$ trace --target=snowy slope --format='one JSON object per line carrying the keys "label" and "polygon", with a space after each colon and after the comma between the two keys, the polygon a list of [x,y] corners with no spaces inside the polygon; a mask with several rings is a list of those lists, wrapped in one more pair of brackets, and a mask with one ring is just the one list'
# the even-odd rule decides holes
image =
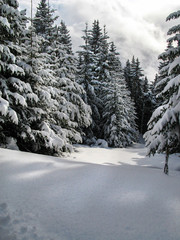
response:
{"label": "snowy slope", "polygon": [[164,160],[164,155],[158,155],[150,159],[145,156],[147,150],[141,145],[136,145],[132,148],[124,149],[115,149],[93,148],[82,146],[77,146],[77,151],[65,159],[53,157],[20,152],[4,149],[0,149],[0,240],[96,240],[180,240],[180,190],[179,186],[180,178],[180,161],[179,154],[171,156],[170,161],[170,173],[167,177],[162,171]]}

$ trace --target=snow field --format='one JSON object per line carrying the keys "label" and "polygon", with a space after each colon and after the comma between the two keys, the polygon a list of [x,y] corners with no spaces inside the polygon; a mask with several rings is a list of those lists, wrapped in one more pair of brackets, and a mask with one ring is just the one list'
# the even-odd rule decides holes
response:
{"label": "snow field", "polygon": [[141,145],[136,144],[133,148],[122,149],[100,148],[96,147],[76,146],[76,151],[68,157],[64,158],[60,158],[9,150],[0,148],[0,240],[95,240],[167,240],[180,240],[180,194],[179,186],[180,174],[180,169],[179,154],[170,157],[170,176],[163,175],[164,155],[158,155],[151,158],[145,157],[146,149]]}

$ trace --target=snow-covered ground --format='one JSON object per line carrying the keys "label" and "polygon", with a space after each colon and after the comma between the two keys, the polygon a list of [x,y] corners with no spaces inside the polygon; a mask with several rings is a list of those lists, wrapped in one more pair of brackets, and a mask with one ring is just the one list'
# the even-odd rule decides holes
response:
{"label": "snow-covered ground", "polygon": [[164,156],[160,155],[150,158],[146,157],[146,150],[143,145],[136,145],[134,147],[125,149],[117,149],[80,146],[76,146],[76,152],[66,158],[62,158],[39,155],[4,149],[0,149],[0,240],[180,240],[180,160],[179,153],[170,157],[170,172],[169,176],[163,174]]}

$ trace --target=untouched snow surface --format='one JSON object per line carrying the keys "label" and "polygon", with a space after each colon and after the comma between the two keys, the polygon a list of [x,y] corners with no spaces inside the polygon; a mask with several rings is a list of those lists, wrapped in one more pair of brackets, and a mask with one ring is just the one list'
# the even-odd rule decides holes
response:
{"label": "untouched snow surface", "polygon": [[133,148],[124,149],[98,148],[92,148],[84,146],[77,146],[75,153],[65,159],[60,158],[27,153],[4,149],[0,149],[0,240],[180,240],[180,161],[179,154],[170,157],[170,172],[169,176],[163,175],[164,156],[160,155],[150,158],[146,157],[146,150],[143,145],[134,145]]}

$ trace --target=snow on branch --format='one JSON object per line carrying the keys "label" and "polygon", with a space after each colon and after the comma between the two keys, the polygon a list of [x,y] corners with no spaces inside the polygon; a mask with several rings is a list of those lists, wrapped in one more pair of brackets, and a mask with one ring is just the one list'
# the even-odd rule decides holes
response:
{"label": "snow on branch", "polygon": [[14,110],[10,109],[8,113],[9,116],[13,123],[14,122],[17,126],[18,122],[18,118],[16,112]]}
{"label": "snow on branch", "polygon": [[166,21],[168,21],[172,19],[178,19],[176,18],[180,17],[180,10],[177,11],[172,13],[166,18]]}
{"label": "snow on branch", "polygon": [[[178,66],[180,67],[180,56],[178,57],[171,63],[169,68],[168,75],[172,72],[172,70]],[[179,76],[179,75],[178,74],[178,76]]]}
{"label": "snow on branch", "polygon": [[9,104],[9,102],[4,99],[0,97],[0,111],[2,115],[6,116],[8,110]]}
{"label": "snow on branch", "polygon": [[10,25],[7,18],[3,17],[0,16],[0,23],[5,27],[9,28],[10,30]]}
{"label": "snow on branch", "polygon": [[175,26],[172,27],[172,29],[171,27],[167,33],[167,35],[175,34],[176,33],[180,31],[180,24]]}
{"label": "snow on branch", "polygon": [[7,66],[8,70],[10,70],[12,74],[15,74],[20,75],[18,74],[23,75],[25,74],[23,69],[18,66],[14,64],[10,64]]}
{"label": "snow on branch", "polygon": [[64,140],[53,131],[48,124],[49,123],[44,122],[42,125],[42,129],[41,134],[43,137],[46,143],[46,146],[50,148],[54,148],[58,150],[62,150],[61,149],[64,145],[65,144]]}
{"label": "snow on branch", "polygon": [[9,95],[11,95],[14,99],[16,104],[18,105],[19,104],[24,107],[27,107],[26,99],[21,95],[17,93],[11,93],[13,92],[9,93]]}

